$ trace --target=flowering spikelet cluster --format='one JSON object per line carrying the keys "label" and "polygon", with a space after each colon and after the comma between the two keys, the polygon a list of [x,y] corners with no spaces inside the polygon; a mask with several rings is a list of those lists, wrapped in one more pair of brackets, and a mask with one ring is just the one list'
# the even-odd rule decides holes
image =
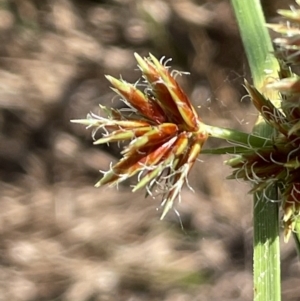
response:
{"label": "flowering spikelet cluster", "polygon": [[[123,80],[119,80],[110,76],[106,76],[115,91],[129,107],[126,111],[107,108],[100,104],[100,108],[106,115],[105,117],[89,114],[87,119],[73,121],[95,128],[94,135],[100,128],[104,134],[100,139],[95,140],[94,144],[99,144],[129,140],[129,145],[123,149],[121,160],[109,169],[95,186],[98,187],[106,184],[115,185],[137,174],[139,182],[133,187],[133,191],[145,187],[148,194],[152,195],[154,189],[162,193],[164,210],[162,214],[162,219],[173,204],[175,199],[179,197],[182,186],[187,182],[187,177],[200,152],[203,145],[208,137],[205,124],[201,122],[189,99],[178,84],[173,75],[177,75],[174,71],[170,73],[167,67],[160,62],[152,55],[148,58],[143,58],[135,54],[138,65],[143,75],[143,83],[134,85],[130,84]],[[143,86],[143,90],[137,88]]]}
{"label": "flowering spikelet cluster", "polygon": [[300,103],[287,100],[283,100],[281,108],[278,109],[252,86],[246,84],[247,89],[252,99],[255,106],[260,112],[268,124],[269,124],[280,133],[275,136],[264,146],[256,148],[250,147],[240,156],[227,161],[228,164],[235,169],[230,178],[243,179],[249,181],[253,184],[252,192],[263,192],[270,187],[274,186],[274,184],[278,185],[282,198],[282,206],[284,214],[283,219],[285,231],[285,240],[287,241],[293,229],[300,210]]}
{"label": "flowering spikelet cluster", "polygon": [[[276,38],[274,41],[276,48],[276,54],[278,58],[290,64],[300,64],[300,37],[299,35],[300,31],[299,27],[300,21],[300,9],[293,6],[291,10],[278,10],[278,13],[288,21],[286,23],[276,24],[269,24],[268,27],[282,35],[280,38]],[[296,0],[296,4],[300,5],[300,1]]]}
{"label": "flowering spikelet cluster", "polygon": [[292,72],[291,66],[296,65],[300,63],[300,10],[293,9],[292,11],[280,11],[280,14],[288,19],[287,24],[275,24],[269,25],[269,27],[283,35],[282,38],[278,38],[274,41],[277,46],[276,54],[279,59],[281,67],[279,74],[281,79],[268,84],[265,88],[278,91],[281,98],[280,107],[276,108],[270,100],[266,98],[256,89],[252,86],[246,83],[246,87],[252,100],[254,105],[268,124],[274,129],[277,134],[270,138],[270,141],[263,146],[258,148],[254,148],[250,147],[240,156],[227,161],[227,163],[235,169],[230,178],[237,178],[247,180],[254,184],[252,192],[262,192],[276,184],[280,192],[283,212],[284,235],[285,241],[288,241],[297,220],[300,216],[300,97],[300,82],[299,77]]}

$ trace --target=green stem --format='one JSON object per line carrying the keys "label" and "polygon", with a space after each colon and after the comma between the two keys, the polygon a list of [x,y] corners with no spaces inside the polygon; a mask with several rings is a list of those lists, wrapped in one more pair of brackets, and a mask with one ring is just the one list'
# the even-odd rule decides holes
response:
{"label": "green stem", "polygon": [[[278,203],[270,201],[278,199],[276,187],[272,187],[262,193],[254,195],[254,211],[253,209],[254,236],[254,301],[281,301],[280,263],[279,238],[279,214]],[[269,78],[278,78],[279,64],[272,54],[273,50],[272,44],[269,35],[265,26],[265,21],[261,6],[260,1],[256,0],[231,0],[238,23],[252,76],[254,85],[258,90],[262,91]],[[262,137],[269,138],[273,133],[269,126],[265,124],[263,118],[259,118],[253,130],[254,134]],[[269,99],[279,99],[274,95],[268,94]]]}
{"label": "green stem", "polygon": [[299,258],[300,258],[300,222],[298,219],[296,222],[295,228],[293,234],[294,239],[297,253]]}

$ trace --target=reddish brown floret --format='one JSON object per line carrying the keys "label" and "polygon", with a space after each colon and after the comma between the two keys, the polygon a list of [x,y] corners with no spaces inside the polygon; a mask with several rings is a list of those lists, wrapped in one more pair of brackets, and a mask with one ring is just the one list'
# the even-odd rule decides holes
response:
{"label": "reddish brown floret", "polygon": [[153,56],[143,59],[136,54],[137,61],[146,81],[147,87],[143,87],[143,91],[138,89],[138,85],[133,85],[121,80],[116,79],[110,76],[106,76],[113,86],[113,90],[122,97],[123,101],[131,107],[132,111],[125,115],[121,111],[100,107],[107,113],[108,118],[93,115],[96,120],[94,125],[107,131],[105,135],[94,143],[98,144],[118,141],[131,140],[128,146],[121,152],[123,158],[106,172],[96,186],[107,184],[115,185],[139,173],[139,182],[133,189],[134,191],[145,186],[148,194],[152,194],[153,188],[157,187],[159,193],[164,195],[163,203],[165,207],[163,217],[171,207],[174,201],[179,195],[183,184],[187,182],[187,177],[208,136],[205,126],[199,119],[197,114],[188,98],[169,71]]}

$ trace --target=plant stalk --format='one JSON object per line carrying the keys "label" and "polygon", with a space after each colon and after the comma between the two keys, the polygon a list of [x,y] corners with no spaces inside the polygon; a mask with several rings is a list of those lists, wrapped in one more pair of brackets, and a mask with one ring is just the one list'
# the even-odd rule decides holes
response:
{"label": "plant stalk", "polygon": [[[253,265],[254,273],[254,301],[281,301],[281,295],[280,262],[279,235],[279,213],[278,198],[277,187],[273,186],[261,193],[256,193],[254,196],[253,218],[254,230],[254,261]],[[274,51],[271,40],[265,25],[265,20],[260,2],[257,0],[231,0],[235,15],[237,20],[252,76],[254,86],[262,93],[270,99],[279,99],[278,95],[274,94],[274,92],[264,93],[264,87],[271,78],[273,80],[278,78],[279,65],[273,54]],[[254,134],[262,137],[269,138],[276,133],[266,124],[260,115],[253,129]],[[278,102],[273,104],[278,107]]]}

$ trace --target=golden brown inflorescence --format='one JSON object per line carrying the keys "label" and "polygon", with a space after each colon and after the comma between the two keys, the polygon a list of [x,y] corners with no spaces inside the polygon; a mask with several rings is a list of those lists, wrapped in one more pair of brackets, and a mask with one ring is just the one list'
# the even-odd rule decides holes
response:
{"label": "golden brown inflorescence", "polygon": [[95,141],[94,144],[99,144],[129,140],[129,145],[122,150],[122,159],[107,171],[96,185],[98,187],[106,184],[115,185],[137,174],[139,182],[133,187],[133,191],[145,187],[150,196],[155,191],[163,195],[162,204],[164,208],[162,215],[162,219],[179,196],[183,184],[187,183],[187,177],[200,152],[203,145],[208,137],[205,125],[199,118],[190,101],[166,66],[161,63],[152,55],[148,58],[143,58],[135,54],[136,59],[143,76],[142,90],[135,85],[130,84],[123,80],[119,80],[110,76],[106,76],[112,85],[114,90],[128,106],[130,110],[123,111],[100,106],[101,111],[105,113],[105,117],[89,114],[87,119],[74,121],[85,124],[98,130],[104,130],[103,137]]}
{"label": "golden brown inflorescence", "polygon": [[[124,141],[130,141],[121,153],[122,159],[107,171],[96,185],[97,188],[106,184],[115,185],[137,174],[138,182],[133,188],[133,192],[144,187],[149,195],[159,193],[163,195],[163,218],[173,205],[174,201],[179,197],[183,185],[188,183],[187,177],[201,150],[209,136],[229,140],[237,146],[222,149],[206,150],[206,153],[216,154],[229,153],[237,155],[226,163],[233,168],[233,174],[228,178],[241,179],[252,182],[253,187],[251,192],[264,194],[267,188],[277,186],[280,193],[280,200],[269,200],[282,202],[283,220],[285,231],[285,241],[289,239],[300,213],[300,80],[292,71],[290,64],[299,62],[300,48],[299,44],[300,29],[289,22],[287,26],[282,25],[278,26],[270,25],[271,28],[285,34],[284,38],[276,40],[277,46],[276,54],[279,58],[281,70],[279,70],[280,80],[267,83],[265,88],[277,91],[280,98],[280,106],[276,106],[254,87],[246,83],[246,87],[254,105],[261,115],[274,131],[274,136],[266,138],[231,130],[210,126],[203,123],[186,95],[178,84],[174,76],[179,73],[170,72],[168,67],[151,55],[147,59],[135,54],[143,78],[143,82],[134,85],[106,75],[114,90],[129,107],[126,111],[113,109],[100,105],[100,109],[106,116],[89,114],[87,119],[73,121],[94,128],[94,136],[100,128],[103,135],[100,139],[95,140],[94,144],[99,144]],[[295,10],[291,15],[280,12],[290,20],[300,24],[300,10]],[[272,100],[277,104],[278,100]]]}
{"label": "golden brown inflorescence", "polygon": [[[275,137],[270,137],[272,142],[258,148],[250,147],[241,155],[235,158],[228,160],[227,164],[234,168],[234,171],[230,178],[241,179],[250,181],[253,185],[252,193],[263,192],[276,184],[282,197],[282,207],[284,214],[283,219],[285,231],[285,240],[287,241],[294,228],[297,217],[298,218],[300,207],[300,108],[300,103],[291,102],[287,99],[282,101],[282,106],[278,109],[252,86],[246,84],[247,89],[252,99],[254,104],[269,125],[273,127],[276,131]],[[269,200],[273,202],[279,200]]]}
{"label": "golden brown inflorescence", "polygon": [[[271,101],[263,96],[259,91],[247,83],[245,84],[254,105],[264,119],[274,130],[274,135],[270,137],[271,141],[260,147],[250,147],[237,157],[226,162],[235,169],[230,178],[238,178],[250,181],[253,185],[252,193],[260,192],[263,193],[270,187],[277,186],[281,196],[279,200],[283,211],[284,237],[287,242],[300,215],[300,97],[300,81],[299,76],[294,73],[293,66],[299,65],[300,61],[300,10],[293,7],[292,11],[284,10],[278,12],[286,19],[286,23],[267,25],[273,30],[282,35],[282,37],[274,39],[274,43],[276,48],[275,54],[280,64],[279,75],[280,79],[267,84],[265,88],[277,92],[280,99],[279,106],[275,107]],[[279,102],[275,99],[274,104]],[[300,4],[299,0],[295,1]]]}

